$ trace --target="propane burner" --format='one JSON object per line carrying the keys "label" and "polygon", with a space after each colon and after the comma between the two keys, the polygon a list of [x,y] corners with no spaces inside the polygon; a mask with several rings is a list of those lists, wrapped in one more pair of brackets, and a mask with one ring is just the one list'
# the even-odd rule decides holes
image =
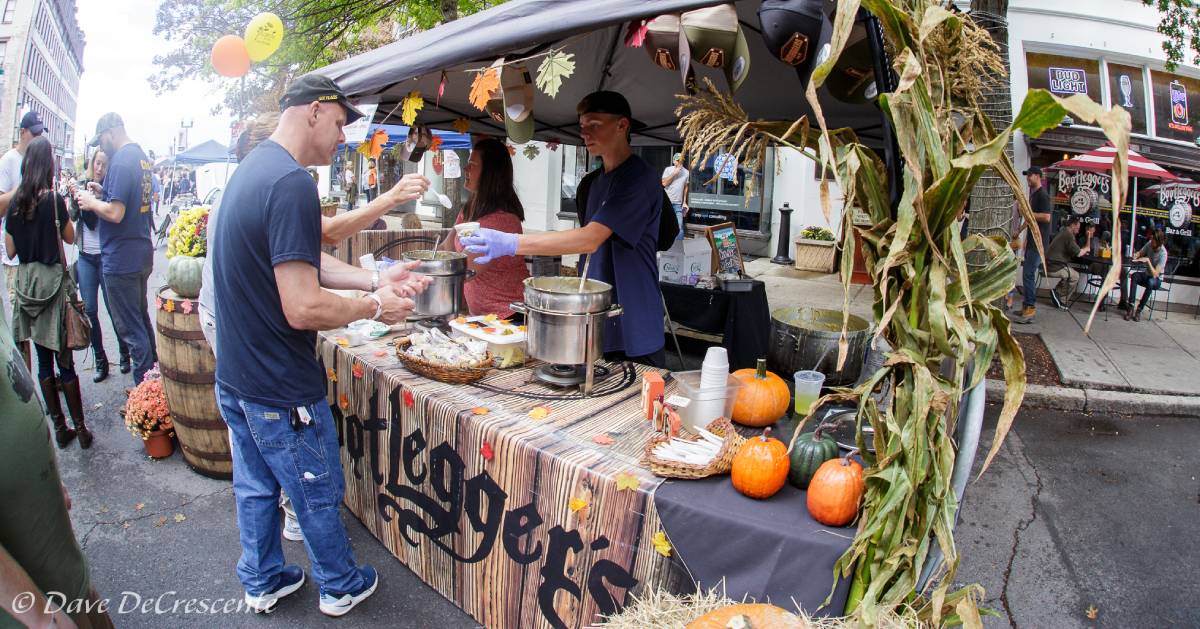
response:
{"label": "propane burner", "polygon": [[[574,387],[585,383],[586,373],[584,366],[580,365],[570,365],[546,364],[534,369],[534,377],[538,380],[556,387]],[[593,370],[593,382],[601,382],[612,374],[610,369],[601,365],[594,365]]]}

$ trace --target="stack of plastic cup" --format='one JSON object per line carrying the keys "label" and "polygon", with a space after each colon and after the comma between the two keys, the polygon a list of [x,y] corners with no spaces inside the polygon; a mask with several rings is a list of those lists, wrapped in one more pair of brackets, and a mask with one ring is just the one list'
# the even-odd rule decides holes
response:
{"label": "stack of plastic cup", "polygon": [[693,394],[689,416],[697,419],[697,424],[702,426],[708,422],[719,417],[724,413],[729,377],[729,366],[727,352],[723,347],[712,347],[707,350],[706,356],[702,365],[699,390]]}

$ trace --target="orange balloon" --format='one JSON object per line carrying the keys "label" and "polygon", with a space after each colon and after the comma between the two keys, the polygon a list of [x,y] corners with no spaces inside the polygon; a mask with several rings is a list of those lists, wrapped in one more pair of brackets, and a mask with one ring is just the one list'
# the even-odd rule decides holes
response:
{"label": "orange balloon", "polygon": [[215,70],[223,76],[233,78],[241,77],[248,72],[251,63],[245,43],[242,37],[235,35],[227,35],[220,38],[214,43],[211,54],[211,62]]}

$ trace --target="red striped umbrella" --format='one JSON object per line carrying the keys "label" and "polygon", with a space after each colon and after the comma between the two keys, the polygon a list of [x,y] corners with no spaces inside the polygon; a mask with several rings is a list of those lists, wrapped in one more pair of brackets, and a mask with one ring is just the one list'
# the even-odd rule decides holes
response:
{"label": "red striped umbrella", "polygon": [[[1097,172],[1111,172],[1116,154],[1116,149],[1110,142],[1094,150],[1054,164],[1049,168],[1064,170],[1083,170]],[[1176,181],[1177,177],[1153,162],[1132,150],[1128,150],[1128,156],[1129,166],[1128,173],[1130,177],[1168,181]]]}

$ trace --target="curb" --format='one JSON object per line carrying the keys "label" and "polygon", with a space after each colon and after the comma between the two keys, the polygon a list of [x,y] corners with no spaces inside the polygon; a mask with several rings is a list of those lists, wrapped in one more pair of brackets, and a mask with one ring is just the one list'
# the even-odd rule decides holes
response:
{"label": "curb", "polygon": [[[1027,385],[1023,407],[1070,412],[1187,417],[1200,417],[1200,396],[1178,396],[1080,388]],[[1006,388],[1004,381],[988,379],[986,383],[987,403],[1002,403]]]}

